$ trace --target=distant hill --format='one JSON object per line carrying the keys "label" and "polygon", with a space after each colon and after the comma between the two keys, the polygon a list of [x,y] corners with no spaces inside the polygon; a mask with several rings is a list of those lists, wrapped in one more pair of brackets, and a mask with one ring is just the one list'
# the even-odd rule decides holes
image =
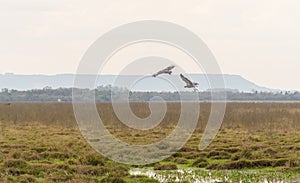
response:
{"label": "distant hill", "polygon": [[[54,88],[69,88],[73,87],[74,74],[45,75],[26,75],[4,74],[0,74],[0,88],[5,88],[19,90],[41,89],[47,86]],[[251,92],[255,91],[262,92],[274,92],[280,90],[276,90],[257,85],[254,83],[238,75],[233,75],[225,74],[224,79],[227,90],[233,92]],[[165,80],[164,77],[159,77],[155,78],[151,77],[145,77],[145,78],[136,83],[131,89],[137,91],[175,91],[174,87]],[[189,74],[188,77],[192,80],[200,83],[199,89],[202,91],[218,90],[218,88],[210,88],[208,83],[206,79],[206,75],[202,74]],[[113,75],[101,75],[96,82],[96,86],[113,85],[114,80],[119,76]],[[164,76],[171,82],[180,82],[179,85],[182,85],[183,90],[184,83],[180,80],[178,75],[172,75],[170,76]],[[140,76],[126,75],[120,77],[120,78],[126,80],[126,79],[135,80],[141,77]],[[119,87],[129,87],[125,85],[116,85]],[[218,77],[221,75],[209,75],[212,77]],[[85,75],[84,77],[89,78],[89,75]]]}

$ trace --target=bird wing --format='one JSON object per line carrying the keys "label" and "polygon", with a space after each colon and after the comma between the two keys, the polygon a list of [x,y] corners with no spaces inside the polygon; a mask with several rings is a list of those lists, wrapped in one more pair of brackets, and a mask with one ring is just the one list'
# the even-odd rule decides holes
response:
{"label": "bird wing", "polygon": [[157,72],[158,76],[160,74],[162,74],[166,71],[165,70],[161,70]]}
{"label": "bird wing", "polygon": [[193,85],[193,83],[187,78],[181,74],[180,75],[181,79],[188,85]]}
{"label": "bird wing", "polygon": [[170,71],[171,70],[165,69],[161,70],[160,69],[159,73],[166,73]]}
{"label": "bird wing", "polygon": [[163,70],[171,71],[169,70],[171,70],[176,67],[172,65],[173,66],[170,66]]}
{"label": "bird wing", "polygon": [[156,73],[151,76],[156,77],[158,76],[158,73]]}
{"label": "bird wing", "polygon": [[165,73],[163,72],[168,72],[174,68],[176,66],[170,66],[160,71],[159,72]]}
{"label": "bird wing", "polygon": [[155,77],[159,75],[164,73],[162,69],[161,71],[159,71],[151,76]]}
{"label": "bird wing", "polygon": [[162,70],[161,70],[151,76],[155,77],[161,74],[165,73],[169,73],[171,69],[172,71],[172,69],[176,67],[174,66],[170,66],[166,68]]}

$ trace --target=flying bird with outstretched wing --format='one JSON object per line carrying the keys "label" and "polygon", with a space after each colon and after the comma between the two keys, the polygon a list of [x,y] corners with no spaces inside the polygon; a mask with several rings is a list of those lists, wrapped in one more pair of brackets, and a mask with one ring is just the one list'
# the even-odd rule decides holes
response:
{"label": "flying bird with outstretched wing", "polygon": [[196,86],[197,88],[199,84],[200,83],[193,82],[191,81],[182,74],[180,74],[181,79],[186,83],[186,86],[183,87],[188,88],[194,88],[192,89],[197,90]]}
{"label": "flying bird with outstretched wing", "polygon": [[176,67],[172,65],[173,66],[170,66],[164,69],[159,71],[151,76],[156,77],[159,75],[163,74],[167,74],[171,75],[172,71],[170,71]]}

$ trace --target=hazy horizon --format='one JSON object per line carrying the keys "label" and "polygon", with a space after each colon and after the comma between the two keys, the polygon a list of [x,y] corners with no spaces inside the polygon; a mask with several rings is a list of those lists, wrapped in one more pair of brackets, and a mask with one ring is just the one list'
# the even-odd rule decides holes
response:
{"label": "hazy horizon", "polygon": [[[246,1],[232,0],[224,1],[192,0],[187,2],[168,0],[162,2],[158,1],[130,0],[126,1],[71,1],[45,0],[41,2],[33,0],[26,1],[8,0],[1,0],[0,5],[0,31],[0,73],[29,74],[40,74],[51,75],[69,73],[75,73],[80,60],[90,45],[104,33],[120,25],[141,20],[159,20],[172,22],[183,26],[195,33],[206,43],[215,56],[223,73],[228,74],[239,75],[262,86],[290,90],[300,90],[299,74],[300,62],[300,11],[300,2],[296,0],[260,0]],[[107,67],[104,73],[109,74],[115,74],[124,66],[112,65]],[[144,48],[137,48],[127,52],[131,54],[135,51],[142,53]],[[200,73],[191,65],[186,69],[190,72]],[[181,65],[187,65],[185,59]]]}

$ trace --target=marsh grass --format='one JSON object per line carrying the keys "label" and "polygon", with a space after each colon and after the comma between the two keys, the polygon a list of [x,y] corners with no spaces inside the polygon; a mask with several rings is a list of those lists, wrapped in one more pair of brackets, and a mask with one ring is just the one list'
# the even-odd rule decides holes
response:
{"label": "marsh grass", "polygon": [[[9,107],[0,103],[0,182],[84,182],[155,182],[155,180],[142,176],[133,176],[128,173],[131,167],[115,163],[107,159],[93,150],[81,135],[76,123],[71,103],[12,103]],[[284,177],[284,175],[297,175],[300,169],[300,103],[228,103],[223,124],[221,129],[211,145],[203,151],[198,151],[198,145],[207,120],[210,113],[210,103],[201,103],[201,114],[197,128],[187,144],[169,158],[159,163],[141,167],[154,168],[164,170],[186,168],[205,168],[214,171],[243,171],[256,170],[260,172],[263,178],[264,172],[268,175]],[[140,131],[130,128],[121,123],[113,112],[112,105],[108,103],[97,103],[99,113],[104,123],[112,134],[123,141],[134,144],[148,144],[159,141],[171,133],[178,121],[180,109],[180,103],[169,102],[168,111],[162,123],[150,130]],[[150,113],[147,103],[131,103],[133,112],[140,117],[147,117]],[[237,172],[236,176],[247,176],[251,179],[252,174]],[[169,148],[167,144],[159,148]],[[234,175],[230,175],[234,180]]]}

